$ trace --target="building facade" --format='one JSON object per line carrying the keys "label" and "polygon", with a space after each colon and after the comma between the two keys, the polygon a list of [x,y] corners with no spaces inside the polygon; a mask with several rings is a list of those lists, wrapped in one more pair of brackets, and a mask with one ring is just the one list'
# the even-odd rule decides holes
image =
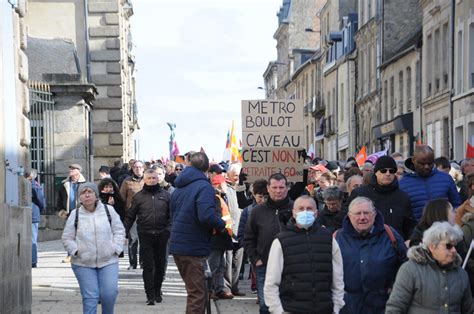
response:
{"label": "building facade", "polygon": [[467,142],[474,146],[474,0],[456,1],[455,14],[455,40],[454,44],[455,50],[455,63],[454,76],[456,80],[452,97],[453,109],[453,128],[454,136],[453,147],[454,159],[459,160],[465,157],[466,153]]}
{"label": "building facade", "polygon": [[0,169],[0,241],[0,313],[30,313],[32,298],[31,275],[31,187],[22,176],[25,168],[29,166],[29,153],[28,148],[30,141],[29,122],[27,116],[29,111],[28,74],[28,63],[25,51],[27,46],[26,25],[24,19],[27,7],[25,1],[20,0],[13,5],[8,1],[0,1],[0,116],[2,121],[0,131],[0,154],[3,165]]}
{"label": "building facade", "polygon": [[[77,55],[77,67],[80,82],[84,84],[93,84],[98,94],[96,99],[91,104],[91,122],[89,127],[92,135],[89,144],[91,148],[88,153],[88,163],[84,166],[93,179],[98,177],[98,168],[102,165],[112,165],[115,160],[120,159],[127,160],[137,156],[137,145],[134,133],[138,127],[137,118],[137,108],[135,97],[134,57],[131,52],[133,46],[130,25],[130,18],[133,14],[132,4],[128,0],[82,1],[78,0],[68,1],[28,0],[28,13],[25,19],[28,26],[28,37],[53,40],[59,38],[67,39],[74,45]],[[64,167],[57,167],[57,177],[66,175]]]}

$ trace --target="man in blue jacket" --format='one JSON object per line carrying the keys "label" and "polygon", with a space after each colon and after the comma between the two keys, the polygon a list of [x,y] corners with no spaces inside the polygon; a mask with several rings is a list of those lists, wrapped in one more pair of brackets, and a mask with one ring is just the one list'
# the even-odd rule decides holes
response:
{"label": "man in blue jacket", "polygon": [[449,174],[439,171],[434,166],[434,153],[431,147],[427,145],[418,145],[415,149],[414,155],[411,159],[407,159],[405,163],[407,167],[415,172],[404,175],[400,182],[400,189],[407,193],[410,199],[414,216],[418,222],[422,215],[423,209],[427,202],[433,199],[437,199],[441,198],[448,199],[454,209],[461,205],[461,200],[455,184],[452,178]]}
{"label": "man in blue jacket", "polygon": [[190,160],[190,166],[186,167],[176,179],[175,184],[176,189],[172,196],[170,207],[171,207],[172,226],[170,240],[170,252],[173,256],[178,269],[186,287],[187,295],[186,313],[204,313],[206,306],[208,294],[204,271],[204,266],[210,251],[210,240],[214,228],[220,232],[225,232],[225,222],[215,214],[215,191],[205,175],[209,167],[208,157],[204,153],[198,152],[191,155]]}
{"label": "man in blue jacket", "polygon": [[37,173],[36,169],[31,169],[30,171],[26,171],[24,175],[27,180],[31,182],[32,192],[32,267],[35,268],[37,267],[37,244],[38,232],[41,215],[45,207],[45,199],[43,190],[40,184],[36,181]]}

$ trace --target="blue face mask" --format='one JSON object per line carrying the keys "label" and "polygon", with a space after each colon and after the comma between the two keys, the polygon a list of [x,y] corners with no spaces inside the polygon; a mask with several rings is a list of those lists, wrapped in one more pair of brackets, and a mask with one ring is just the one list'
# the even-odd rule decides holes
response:
{"label": "blue face mask", "polygon": [[315,216],[314,212],[305,210],[306,211],[299,212],[297,213],[296,218],[296,222],[298,226],[302,228],[307,229],[312,226],[315,220]]}

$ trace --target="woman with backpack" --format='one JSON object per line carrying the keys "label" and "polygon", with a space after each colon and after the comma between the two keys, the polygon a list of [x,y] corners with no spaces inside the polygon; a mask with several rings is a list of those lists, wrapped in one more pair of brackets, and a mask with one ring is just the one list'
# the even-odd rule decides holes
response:
{"label": "woman with backpack", "polygon": [[99,201],[99,192],[97,186],[90,182],[85,182],[79,188],[78,193],[81,206],[72,211],[67,220],[62,237],[63,245],[71,257],[71,266],[79,284],[82,297],[83,313],[96,313],[99,300],[102,307],[102,313],[107,314],[113,313],[116,298],[118,294],[118,257],[122,252],[125,239],[125,230],[119,216],[112,206],[106,205]]}

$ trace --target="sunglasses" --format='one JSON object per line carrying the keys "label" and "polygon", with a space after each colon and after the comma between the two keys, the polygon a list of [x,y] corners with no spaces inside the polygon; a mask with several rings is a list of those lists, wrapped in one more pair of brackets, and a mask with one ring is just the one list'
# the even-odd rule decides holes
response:
{"label": "sunglasses", "polygon": [[447,250],[451,250],[451,249],[455,248],[455,244],[450,243],[446,243],[445,246]]}
{"label": "sunglasses", "polygon": [[180,168],[177,168],[174,170],[178,171],[182,171],[184,169]]}
{"label": "sunglasses", "polygon": [[395,174],[397,171],[397,169],[385,168],[383,169],[378,170],[383,174],[387,173],[387,171],[391,174]]}

